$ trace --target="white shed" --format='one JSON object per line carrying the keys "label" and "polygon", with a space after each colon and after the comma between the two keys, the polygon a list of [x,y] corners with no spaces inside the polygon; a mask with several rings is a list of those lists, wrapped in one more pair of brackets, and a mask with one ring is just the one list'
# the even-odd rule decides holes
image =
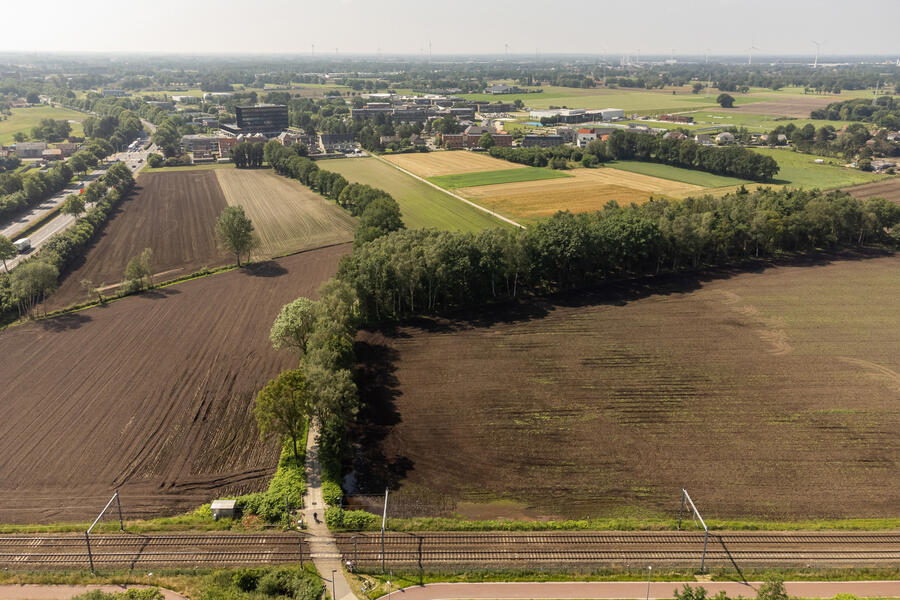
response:
{"label": "white shed", "polygon": [[220,499],[212,501],[211,505],[211,509],[214,519],[217,520],[221,518],[232,518],[235,516],[236,500],[230,499]]}

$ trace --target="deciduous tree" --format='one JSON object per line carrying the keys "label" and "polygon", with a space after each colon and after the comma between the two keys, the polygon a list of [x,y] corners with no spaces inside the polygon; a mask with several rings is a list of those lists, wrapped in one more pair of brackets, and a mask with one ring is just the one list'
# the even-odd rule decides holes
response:
{"label": "deciduous tree", "polygon": [[218,217],[215,228],[216,234],[221,244],[226,250],[235,254],[238,268],[241,266],[241,256],[247,253],[249,261],[249,254],[259,243],[258,237],[256,236],[252,222],[246,215],[243,206],[227,206]]}
{"label": "deciduous tree", "polygon": [[317,303],[305,297],[301,297],[291,303],[284,305],[276,318],[270,331],[270,340],[275,349],[288,348],[294,349],[301,355],[305,352],[307,340],[312,332],[316,320],[318,316]]}
{"label": "deciduous tree", "polygon": [[0,257],[8,274],[9,270],[6,261],[16,257],[19,252],[13,242],[4,236],[0,235]]}
{"label": "deciduous tree", "polygon": [[277,378],[269,382],[257,395],[254,406],[254,413],[261,436],[272,434],[279,434],[289,437],[292,443],[294,458],[300,463],[298,441],[302,436],[308,417],[311,412],[310,397],[304,376],[300,369],[283,371]]}

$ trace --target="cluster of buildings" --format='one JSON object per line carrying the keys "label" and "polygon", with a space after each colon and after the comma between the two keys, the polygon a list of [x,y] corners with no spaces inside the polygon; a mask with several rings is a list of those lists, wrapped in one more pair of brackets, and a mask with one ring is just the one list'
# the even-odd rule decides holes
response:
{"label": "cluster of buildings", "polygon": [[369,101],[364,107],[351,109],[351,117],[356,120],[367,119],[383,115],[396,121],[408,123],[418,122],[423,123],[435,118],[453,116],[462,121],[472,121],[479,115],[495,115],[513,112],[516,108],[513,103],[481,101],[468,101],[458,97],[434,95],[418,96],[400,96],[393,94],[369,94]]}
{"label": "cluster of buildings", "polygon": [[219,134],[194,134],[182,136],[181,145],[184,152],[190,153],[194,162],[229,161],[230,151],[236,144],[244,142],[264,142],[273,139],[286,146],[302,143],[309,148],[311,154],[322,153],[347,152],[357,149],[353,134],[336,134],[308,135],[302,130],[290,129],[287,105],[269,104],[260,104],[253,106],[235,107],[235,122],[218,124]]}
{"label": "cluster of buildings", "polygon": [[548,119],[558,123],[578,123],[597,122],[604,121],[608,122],[621,120],[625,118],[625,113],[624,109],[608,108],[603,109],[558,109],[536,110],[530,111],[529,116],[536,121],[540,121],[543,119]]}
{"label": "cluster of buildings", "polygon": [[[19,142],[13,145],[13,150],[22,160],[31,160],[36,159],[43,160],[47,162],[62,160],[71,156],[79,149],[80,144],[72,142],[62,142],[53,144],[52,148],[47,142],[36,141],[30,142]],[[0,146],[0,149],[8,151]]]}
{"label": "cluster of buildings", "polygon": [[486,133],[492,137],[495,146],[504,147],[512,147],[512,136],[504,132],[499,132],[493,129],[487,127],[475,125],[469,125],[461,134],[444,134],[442,137],[442,143],[449,148],[454,149],[472,149],[480,146],[479,142],[482,136]]}

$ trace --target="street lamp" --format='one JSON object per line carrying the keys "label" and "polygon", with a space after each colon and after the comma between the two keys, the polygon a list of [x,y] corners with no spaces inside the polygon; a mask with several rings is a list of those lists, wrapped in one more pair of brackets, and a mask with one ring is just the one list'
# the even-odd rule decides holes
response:
{"label": "street lamp", "polygon": [[332,600],[337,600],[336,595],[335,588],[335,584],[336,570],[332,569]]}
{"label": "street lamp", "polygon": [[646,600],[649,600],[650,586],[651,577],[652,573],[652,566],[648,566],[648,578],[647,587]]}

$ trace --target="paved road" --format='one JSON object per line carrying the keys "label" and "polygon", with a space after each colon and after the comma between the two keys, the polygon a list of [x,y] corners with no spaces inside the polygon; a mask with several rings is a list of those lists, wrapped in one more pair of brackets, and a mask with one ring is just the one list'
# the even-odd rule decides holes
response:
{"label": "paved road", "polygon": [[[54,235],[68,228],[76,219],[70,215],[59,214],[29,236],[33,249],[26,254],[20,255],[6,262],[7,269],[11,270],[23,259],[36,251]],[[138,171],[145,165],[147,157],[156,148],[152,145],[149,149],[136,152],[121,152],[111,156],[109,160],[121,160],[130,168],[133,174],[137,175]],[[45,214],[66,198],[70,194],[75,192],[78,188],[71,188],[54,197],[52,206],[48,209],[41,211],[41,215]],[[106,168],[96,171],[86,178],[87,182],[93,181],[106,172]],[[23,230],[28,226],[17,221],[12,227],[12,234]],[[38,216],[27,220],[32,223]],[[43,206],[51,201],[41,204]],[[9,236],[4,231],[4,235]]]}
{"label": "paved road", "polygon": [[[14,221],[5,223],[2,230],[0,230],[0,234],[10,239],[17,236],[16,234],[28,228],[33,223],[54,209],[65,200],[68,195],[78,192],[80,186],[74,185],[70,185],[61,192],[45,201]],[[85,185],[92,182],[105,172],[105,169],[93,172],[84,178]]]}
{"label": "paved road", "polygon": [[[760,582],[743,583],[739,582],[652,582],[648,588],[647,582],[543,582],[539,583],[440,583],[411,587],[392,593],[400,600],[499,599],[632,599],[649,597],[650,599],[667,600],[671,599],[675,590],[680,589],[687,583],[693,587],[703,586],[710,597],[723,590],[730,597],[755,598]],[[847,582],[786,582],[785,587],[789,596],[807,598],[833,598],[836,594],[846,593],[861,597],[900,598],[900,581],[851,581]]]}
{"label": "paved road", "polygon": [[[75,596],[98,589],[106,593],[118,593],[123,592],[130,588],[143,588],[149,586],[137,585],[42,585],[27,584],[21,585],[7,584],[0,586],[0,600],[67,600]],[[185,597],[171,590],[159,588],[166,600],[187,600]]]}

